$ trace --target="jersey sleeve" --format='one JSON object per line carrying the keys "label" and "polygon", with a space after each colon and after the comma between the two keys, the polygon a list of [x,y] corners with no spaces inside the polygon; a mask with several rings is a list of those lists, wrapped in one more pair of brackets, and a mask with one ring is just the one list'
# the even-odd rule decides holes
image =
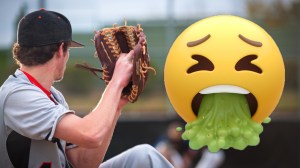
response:
{"label": "jersey sleeve", "polygon": [[8,96],[4,108],[4,117],[6,126],[22,135],[32,139],[40,140],[45,139],[52,142],[56,126],[62,116],[68,113],[74,113],[74,111],[68,109],[68,107],[64,103],[55,105],[54,101],[53,103],[39,88],[29,85],[27,86],[22,86],[22,88],[16,89]]}

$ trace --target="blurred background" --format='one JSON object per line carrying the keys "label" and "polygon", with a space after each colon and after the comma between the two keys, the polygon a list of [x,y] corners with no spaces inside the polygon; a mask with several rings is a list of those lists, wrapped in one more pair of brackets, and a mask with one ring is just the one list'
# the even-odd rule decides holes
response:
{"label": "blurred background", "polygon": [[[229,14],[243,17],[256,23],[262,27],[273,37],[280,49],[285,63],[286,73],[286,79],[285,88],[281,99],[275,111],[271,116],[272,120],[271,124],[266,125],[261,137],[261,143],[256,147],[250,147],[243,151],[225,150],[225,159],[219,167],[300,167],[300,141],[299,136],[300,100],[300,0],[187,0],[183,1],[177,0],[153,0],[149,1],[137,0],[116,1],[93,0],[76,1],[66,0],[0,0],[0,84],[4,82],[8,75],[12,74],[17,67],[12,58],[11,48],[16,39],[17,24],[20,18],[26,14],[40,8],[44,8],[62,13],[70,20],[73,28],[73,39],[87,45],[82,49],[71,49],[70,58],[63,82],[54,84],[64,95],[69,104],[70,108],[75,110],[78,115],[84,116],[96,105],[105,87],[104,82],[100,80],[88,72],[75,68],[74,64],[85,62],[96,67],[100,67],[100,63],[94,55],[95,49],[92,41],[94,34],[94,30],[110,27],[115,23],[123,26],[125,17],[128,25],[141,24],[147,36],[148,48],[151,59],[151,63],[157,72],[156,76],[150,73],[150,77],[145,89],[137,102],[126,106],[117,126],[112,143],[106,156],[107,159],[137,144],[146,143],[154,145],[160,136],[164,134],[171,122],[178,121],[184,123],[178,116],[170,104],[165,91],[163,76],[164,64],[170,47],[178,35],[191,24],[205,17],[222,14]],[[204,158],[203,153],[198,151],[194,161]],[[196,164],[192,164],[188,167],[195,167]]]}

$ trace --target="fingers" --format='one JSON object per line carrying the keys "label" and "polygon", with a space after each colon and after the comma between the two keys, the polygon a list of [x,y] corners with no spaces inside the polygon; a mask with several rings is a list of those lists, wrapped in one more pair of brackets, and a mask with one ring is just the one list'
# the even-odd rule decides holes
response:
{"label": "fingers", "polygon": [[132,76],[133,72],[133,64],[134,52],[133,50],[128,53],[121,53],[116,63],[116,65],[114,71],[113,77],[115,81],[116,81],[120,84],[122,88],[126,87],[130,80]]}
{"label": "fingers", "polygon": [[138,43],[142,45],[145,45],[146,43],[146,37],[142,31],[141,34],[140,34]]}
{"label": "fingers", "polygon": [[139,43],[132,49],[134,50],[134,54],[139,54],[140,53],[142,49],[142,45]]}
{"label": "fingers", "polygon": [[127,61],[132,62],[134,55],[134,50],[131,50],[130,52],[126,54],[127,53],[121,53],[119,57],[119,59],[124,60],[129,60]]}
{"label": "fingers", "polygon": [[132,62],[134,57],[134,50],[131,50],[126,56],[129,61]]}

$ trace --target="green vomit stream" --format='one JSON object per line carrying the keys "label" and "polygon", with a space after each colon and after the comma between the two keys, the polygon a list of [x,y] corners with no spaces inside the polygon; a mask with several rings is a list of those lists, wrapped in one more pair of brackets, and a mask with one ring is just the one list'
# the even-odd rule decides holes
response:
{"label": "green vomit stream", "polygon": [[[215,94],[210,94],[204,95],[198,114],[198,118],[194,121],[186,124],[182,137],[185,140],[189,140],[189,145],[191,149],[197,150],[203,147],[203,146],[207,146],[209,151],[213,152],[217,152],[221,149],[227,149],[231,147],[235,149],[242,150],[249,146],[255,146],[259,144],[260,140],[259,135],[263,130],[263,126],[260,124],[252,120],[247,100],[245,96],[241,94],[225,93],[217,93]],[[265,119],[270,121],[270,118]]]}

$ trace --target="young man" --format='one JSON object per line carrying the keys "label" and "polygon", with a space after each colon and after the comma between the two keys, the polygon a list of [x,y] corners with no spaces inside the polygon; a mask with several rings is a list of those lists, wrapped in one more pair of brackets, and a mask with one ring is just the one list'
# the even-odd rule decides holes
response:
{"label": "young man", "polygon": [[41,167],[86,167],[90,168],[95,167],[114,167],[118,168],[125,167],[160,167],[173,167],[158,152],[148,145],[139,145],[103,163],[102,162],[110,142],[117,121],[123,107],[128,101],[120,96],[123,89],[128,83],[132,73],[133,68],[132,61],[134,51],[131,51],[127,54],[121,54],[117,62],[112,79],[105,89],[103,94],[97,105],[89,114],[82,118],[75,115],[74,111],[70,110],[62,94],[52,86],[54,82],[62,80],[69,57],[69,48],[76,47],[82,47],[83,45],[72,40],[72,32],[71,25],[67,18],[61,14],[56,12],[41,9],[25,16],[20,20],[17,33],[18,38],[13,48],[13,56],[20,68],[4,82],[0,89],[0,167],[28,167],[32,168]]}

